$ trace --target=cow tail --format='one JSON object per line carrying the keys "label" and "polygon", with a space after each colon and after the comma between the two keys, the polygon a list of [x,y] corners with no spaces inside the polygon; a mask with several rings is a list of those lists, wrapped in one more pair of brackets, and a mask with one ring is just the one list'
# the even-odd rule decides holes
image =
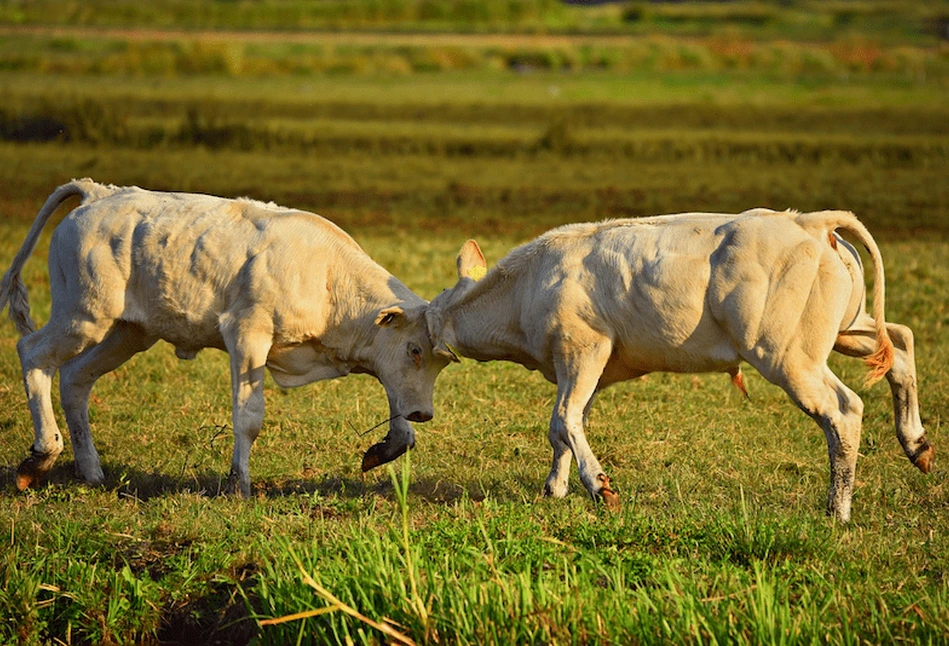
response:
{"label": "cow tail", "polygon": [[35,331],[36,325],[31,317],[27,290],[21,275],[22,269],[34,250],[44,226],[55,211],[66,199],[77,195],[82,196],[84,203],[89,197],[97,198],[113,189],[100,185],[87,179],[72,181],[57,188],[49,197],[39,212],[19,251],[14,258],[11,266],[0,281],[0,312],[9,305],[9,317],[22,337]]}
{"label": "cow tail", "polygon": [[875,241],[868,230],[853,213],[846,211],[832,211],[813,215],[824,217],[826,235],[831,239],[836,228],[851,233],[866,249],[869,254],[873,268],[872,307],[871,311],[875,324],[877,350],[865,359],[869,372],[866,379],[866,385],[871,385],[880,379],[892,368],[894,360],[894,348],[886,330],[885,311],[885,277],[881,253]]}

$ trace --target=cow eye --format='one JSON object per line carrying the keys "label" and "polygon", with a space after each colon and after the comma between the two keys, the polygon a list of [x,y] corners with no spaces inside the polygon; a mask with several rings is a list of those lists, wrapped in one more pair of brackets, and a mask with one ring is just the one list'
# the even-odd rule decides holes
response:
{"label": "cow eye", "polygon": [[408,354],[413,360],[415,364],[416,368],[420,368],[422,361],[422,352],[420,347],[414,344],[410,343],[407,348]]}

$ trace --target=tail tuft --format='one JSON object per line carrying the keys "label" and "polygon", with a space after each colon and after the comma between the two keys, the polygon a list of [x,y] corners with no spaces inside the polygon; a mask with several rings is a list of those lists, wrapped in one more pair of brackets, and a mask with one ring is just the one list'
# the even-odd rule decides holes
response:
{"label": "tail tuft", "polygon": [[865,386],[869,386],[875,383],[885,375],[892,368],[894,361],[894,349],[891,341],[884,328],[878,332],[877,337],[878,350],[865,359],[869,372],[865,381]]}

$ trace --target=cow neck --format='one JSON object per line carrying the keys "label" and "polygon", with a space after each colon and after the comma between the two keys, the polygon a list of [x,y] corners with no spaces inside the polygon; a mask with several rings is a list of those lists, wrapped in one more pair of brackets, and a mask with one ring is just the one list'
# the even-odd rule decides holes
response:
{"label": "cow neck", "polygon": [[457,301],[446,308],[446,318],[452,329],[456,348],[462,355],[479,361],[508,360],[526,364],[530,360],[524,355],[524,335],[520,322],[518,299],[512,297],[511,292],[516,291],[517,281],[492,271]]}
{"label": "cow neck", "polygon": [[330,279],[328,286],[333,322],[320,340],[321,344],[334,349],[341,359],[372,373],[375,368],[371,347],[380,328],[375,324],[379,311],[391,306],[411,307],[418,298],[385,269],[367,257],[363,258],[352,257],[343,259],[347,264],[346,270],[335,273]]}

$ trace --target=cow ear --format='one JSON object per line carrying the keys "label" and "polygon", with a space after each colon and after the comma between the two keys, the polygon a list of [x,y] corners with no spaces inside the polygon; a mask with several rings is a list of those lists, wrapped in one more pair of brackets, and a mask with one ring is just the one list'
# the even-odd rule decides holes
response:
{"label": "cow ear", "polygon": [[445,342],[439,342],[433,347],[433,352],[437,355],[447,358],[452,362],[457,363],[461,362],[460,358],[456,352]]}
{"label": "cow ear", "polygon": [[476,241],[469,239],[462,247],[457,258],[457,266],[459,279],[466,278],[470,278],[476,281],[481,279],[487,271],[485,259]]}
{"label": "cow ear", "polygon": [[404,310],[397,306],[393,306],[381,310],[378,315],[375,321],[376,325],[381,327],[394,326],[399,326],[405,321],[406,317]]}

